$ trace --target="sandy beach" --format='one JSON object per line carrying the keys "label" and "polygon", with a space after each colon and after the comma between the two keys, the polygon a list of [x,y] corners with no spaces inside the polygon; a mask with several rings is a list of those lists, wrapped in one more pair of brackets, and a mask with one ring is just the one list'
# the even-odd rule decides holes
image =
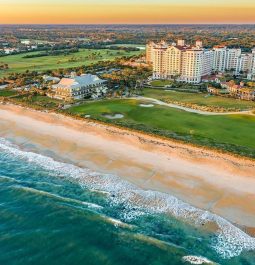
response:
{"label": "sandy beach", "polygon": [[250,234],[255,235],[255,161],[193,146],[170,140],[165,140],[155,137],[86,120],[77,120],[54,113],[40,112],[12,105],[0,105],[0,137],[6,138],[12,142],[19,145],[22,149],[39,153],[53,157],[58,160],[73,163],[82,167],[86,167],[101,172],[115,174],[145,189],[156,190],[171,194],[190,204],[217,214],[242,227]]}

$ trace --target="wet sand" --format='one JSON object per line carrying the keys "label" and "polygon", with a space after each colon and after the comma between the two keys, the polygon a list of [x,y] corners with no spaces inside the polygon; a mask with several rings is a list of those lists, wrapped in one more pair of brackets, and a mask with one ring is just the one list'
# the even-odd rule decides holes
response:
{"label": "wet sand", "polygon": [[105,173],[116,174],[145,189],[156,190],[171,194],[190,204],[217,214],[242,227],[250,234],[255,235],[255,161],[193,146],[170,140],[166,140],[140,133],[101,124],[87,120],[81,121],[53,113],[40,112],[12,105],[0,105],[0,137],[4,137],[17,144],[23,149],[32,151],[53,157],[58,160],[64,161]]}

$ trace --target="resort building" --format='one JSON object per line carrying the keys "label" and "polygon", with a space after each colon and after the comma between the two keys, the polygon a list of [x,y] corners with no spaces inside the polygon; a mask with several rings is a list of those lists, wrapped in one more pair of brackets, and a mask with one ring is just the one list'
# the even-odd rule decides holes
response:
{"label": "resort building", "polygon": [[244,72],[248,72],[251,66],[252,54],[250,53],[246,54],[242,52],[240,48],[236,49],[234,48],[230,49],[225,46],[226,47],[220,47],[218,46],[213,48],[214,54],[214,59],[213,70],[215,71],[224,73],[226,71],[231,71],[236,74],[238,74]]}
{"label": "resort building", "polygon": [[255,47],[252,51],[252,53],[249,65],[248,73],[247,78],[251,80],[255,80]]}
{"label": "resort building", "polygon": [[179,81],[183,81],[193,83],[197,83],[201,82],[203,76],[209,75],[212,71],[213,57],[213,52],[202,47],[202,42],[200,41],[196,42],[195,46],[186,45],[184,40],[178,40],[176,44],[168,45],[164,42],[160,42],[159,44],[151,43],[149,45],[149,51],[147,57],[148,62],[151,62],[153,66],[153,79],[178,79]]}
{"label": "resort building", "polygon": [[59,99],[66,100],[66,101],[74,99],[83,99],[89,97],[94,93],[97,93],[99,89],[100,90],[105,90],[106,88],[106,80],[101,80],[98,76],[90,74],[85,74],[80,76],[76,76],[74,73],[70,78],[62,78],[58,84],[52,86],[53,92],[54,93],[53,97]]}
{"label": "resort building", "polygon": [[153,62],[152,59],[152,54],[154,46],[155,45],[154,42],[149,42],[146,46],[146,63],[151,64]]}
{"label": "resort building", "polygon": [[227,59],[227,47],[225,46],[215,46],[213,49],[213,71],[221,72],[225,72]]}
{"label": "resort building", "polygon": [[[237,48],[239,49],[227,49],[226,56],[226,62],[225,66],[226,70],[231,71],[239,72],[236,70],[240,68],[240,65],[241,49]],[[224,72],[223,70],[222,72]]]}
{"label": "resort building", "polygon": [[186,45],[184,40],[179,40],[175,43],[169,45],[164,41],[157,43],[151,42],[146,45],[146,62],[153,65],[153,79],[178,79],[176,80],[192,83],[200,83],[204,77],[210,75],[214,72],[219,73],[223,73],[227,71],[231,71],[235,74],[246,73],[248,79],[255,80],[255,48],[252,53],[244,54],[239,48],[235,49],[231,49],[225,46],[216,46],[212,49],[207,49],[203,48],[202,40],[196,41],[195,46]]}

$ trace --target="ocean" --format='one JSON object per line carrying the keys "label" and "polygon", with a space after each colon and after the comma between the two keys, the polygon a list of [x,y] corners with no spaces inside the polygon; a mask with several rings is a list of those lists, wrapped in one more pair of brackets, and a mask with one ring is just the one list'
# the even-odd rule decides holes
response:
{"label": "ocean", "polygon": [[255,238],[251,237],[240,229],[221,217],[206,211],[194,207],[170,195],[150,190],[144,190],[114,175],[105,174],[54,160],[53,158],[26,151],[4,139],[0,137],[0,265],[66,265],[84,265],[101,264],[108,265],[129,264],[139,265],[182,264],[235,264],[250,265],[255,264]]}

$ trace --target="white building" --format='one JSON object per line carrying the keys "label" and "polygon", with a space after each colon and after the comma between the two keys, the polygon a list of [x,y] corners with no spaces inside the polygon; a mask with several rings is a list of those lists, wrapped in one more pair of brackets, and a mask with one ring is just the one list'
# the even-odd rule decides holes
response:
{"label": "white building", "polygon": [[251,61],[252,59],[251,54],[241,54],[238,58],[238,63],[236,69],[236,73],[240,73],[243,72],[248,73],[250,65],[251,65]]}
{"label": "white building", "polygon": [[52,76],[44,75],[43,74],[43,78],[44,82],[51,82],[56,84],[57,83],[60,81],[60,78]]}
{"label": "white building", "polygon": [[213,58],[213,70],[216,71],[221,72],[225,72],[226,68],[227,60],[227,47],[225,46],[217,46],[213,48],[214,55]]}
{"label": "white building", "polygon": [[226,66],[226,70],[238,72],[237,70],[240,64],[241,50],[241,49],[237,48],[239,49],[227,49]]}
{"label": "white building", "polygon": [[253,48],[250,61],[249,66],[247,78],[251,80],[255,80],[255,48]]}
{"label": "white building", "polygon": [[247,79],[255,79],[255,47],[252,53],[243,54],[240,48],[235,48],[231,49],[224,46],[216,46],[211,50],[204,49],[201,41],[196,41],[195,46],[186,45],[184,40],[178,40],[176,45],[176,43],[169,45],[164,41],[157,43],[151,42],[146,45],[146,58],[147,62],[153,65],[153,79],[179,79],[177,80],[193,83],[199,83],[204,76],[210,75],[214,72],[224,73],[226,71],[233,71],[234,74],[247,73]]}
{"label": "white building", "polygon": [[249,73],[251,73],[253,68],[253,63],[255,55],[255,49],[253,53],[242,53],[241,49],[239,48],[227,48],[226,46],[222,47],[213,47],[214,55],[214,59],[213,70],[219,72],[223,73],[226,71],[233,71],[233,73],[237,74],[244,73],[248,73],[248,79],[249,77]]}
{"label": "white building", "polygon": [[9,54],[7,55],[17,52],[19,52],[19,48],[4,48],[3,50],[5,54]]}
{"label": "white building", "polygon": [[212,72],[214,58],[214,54],[212,50],[204,50],[203,53],[203,59],[202,63],[203,61],[202,72],[202,76],[210,75]]}
{"label": "white building", "polygon": [[54,98],[65,100],[78,99],[83,99],[90,96],[94,94],[98,94],[99,89],[100,90],[105,91],[106,89],[106,84],[105,86],[106,80],[101,79],[95,75],[88,74],[84,74],[86,75],[76,76],[73,75],[69,78],[62,78],[58,84],[52,86],[52,87],[54,94]]}

